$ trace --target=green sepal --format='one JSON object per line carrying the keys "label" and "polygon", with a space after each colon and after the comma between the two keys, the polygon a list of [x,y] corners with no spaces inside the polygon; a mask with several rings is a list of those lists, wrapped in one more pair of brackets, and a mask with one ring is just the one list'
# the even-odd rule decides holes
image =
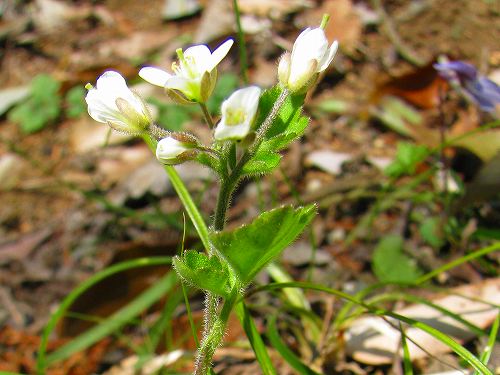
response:
{"label": "green sepal", "polygon": [[292,242],[298,237],[315,216],[317,208],[313,205],[295,209],[290,206],[283,206],[261,214],[251,223],[231,231],[217,232],[210,234],[211,241],[220,257],[226,260],[228,264],[234,272],[243,286],[248,285],[259,271],[275,258]]}
{"label": "green sepal", "polygon": [[172,263],[179,277],[188,284],[199,289],[205,290],[224,298],[228,297],[232,288],[231,277],[228,268],[215,256],[209,257],[203,253],[192,250],[188,250],[181,256],[176,256],[172,259]]}

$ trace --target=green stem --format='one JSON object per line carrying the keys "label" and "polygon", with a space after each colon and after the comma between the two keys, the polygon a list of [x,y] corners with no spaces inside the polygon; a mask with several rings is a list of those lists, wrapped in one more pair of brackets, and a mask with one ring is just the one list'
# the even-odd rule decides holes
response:
{"label": "green stem", "polygon": [[216,349],[220,346],[224,335],[230,314],[235,304],[239,299],[238,297],[240,296],[238,292],[239,288],[234,287],[228,299],[226,299],[222,308],[220,315],[215,317],[210,331],[205,333],[203,340],[199,349],[196,361],[196,366],[194,375],[206,375],[209,371],[211,367],[212,359]]}
{"label": "green stem", "polygon": [[232,192],[232,185],[228,181],[224,179],[225,180],[221,180],[221,184],[216,206],[215,214],[214,219],[214,230],[219,231],[224,228],[227,209],[229,204],[230,196]]}
{"label": "green stem", "polygon": [[[209,238],[208,229],[204,220],[193,200],[184,183],[183,183],[174,167],[170,166],[163,166],[172,184],[196,230],[208,254],[211,255],[211,250]],[[153,152],[154,153],[156,149],[157,141],[149,136],[144,136],[143,138],[146,143]]]}
{"label": "green stem", "polygon": [[210,129],[213,129],[215,124],[211,116],[205,103],[199,103],[199,104],[201,108],[205,119]]}

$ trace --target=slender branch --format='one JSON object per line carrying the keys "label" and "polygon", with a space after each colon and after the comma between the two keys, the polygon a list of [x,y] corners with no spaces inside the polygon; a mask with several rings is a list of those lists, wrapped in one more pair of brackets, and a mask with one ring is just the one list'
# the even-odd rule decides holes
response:
{"label": "slender branch", "polygon": [[215,124],[211,116],[205,103],[199,103],[200,106],[202,110],[205,120],[207,123],[210,129],[213,129]]}
{"label": "slender branch", "polygon": [[233,6],[236,22],[238,36],[239,52],[240,68],[244,84],[247,85],[249,81],[248,78],[248,67],[246,46],[244,36],[242,25],[241,26],[240,14],[237,0],[233,0]]}
{"label": "slender branch", "polygon": [[[186,187],[174,167],[166,165],[164,168],[175,190],[188,214],[208,254],[211,255],[211,248],[209,238],[208,229],[204,220]],[[144,136],[143,138],[146,143],[153,152],[154,153],[156,149],[157,141],[150,136]]]}

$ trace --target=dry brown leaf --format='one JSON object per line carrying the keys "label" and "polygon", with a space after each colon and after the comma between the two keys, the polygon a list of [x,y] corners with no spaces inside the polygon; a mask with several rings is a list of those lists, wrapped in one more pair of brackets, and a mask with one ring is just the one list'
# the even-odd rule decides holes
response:
{"label": "dry brown leaf", "polygon": [[275,0],[271,1],[267,0],[239,0],[238,2],[239,8],[242,13],[257,15],[263,17],[269,17],[273,19],[279,19],[288,14],[293,13],[305,8],[314,6],[313,1],[303,0]]}
{"label": "dry brown leaf", "polygon": [[[391,319],[392,325],[379,317],[370,316],[355,320],[347,331],[346,336],[346,352],[359,362],[375,365],[390,364],[393,360],[395,355],[402,355],[401,342],[401,333],[397,328],[398,322]],[[498,309],[478,300],[482,300],[495,305],[500,304],[500,277],[479,283],[450,289],[448,295],[431,298],[431,302],[460,316],[483,330],[491,324],[498,314]],[[452,337],[458,342],[462,343],[472,338],[476,335],[467,327],[448,316],[427,305],[421,304],[416,304],[393,312],[425,323]],[[411,359],[425,358],[429,355],[413,343],[414,342],[435,356],[452,351],[449,347],[423,331],[416,328],[409,327],[405,330]]]}

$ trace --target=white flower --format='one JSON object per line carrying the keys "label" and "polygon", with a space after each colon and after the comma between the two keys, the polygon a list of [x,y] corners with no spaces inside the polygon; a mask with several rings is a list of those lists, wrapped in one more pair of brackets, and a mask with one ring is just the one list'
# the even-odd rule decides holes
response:
{"label": "white flower", "polygon": [[179,61],[172,64],[173,75],[167,72],[158,68],[150,67],[144,67],[139,72],[139,76],[151,83],[166,88],[168,93],[176,100],[184,103],[189,102],[205,103],[214,89],[217,77],[217,72],[216,67],[228,53],[234,41],[230,38],[211,53],[209,49],[206,45],[197,45],[190,47],[183,52],[181,48],[177,50]]}
{"label": "white flower", "polygon": [[162,164],[171,165],[179,164],[194,158],[198,152],[198,142],[194,137],[185,133],[172,133],[171,135],[160,140],[157,145],[156,152],[156,157]]}
{"label": "white flower", "polygon": [[298,37],[294,44],[291,55],[287,52],[281,58],[278,69],[278,74],[279,80],[283,86],[287,87],[290,91],[294,92],[307,90],[314,82],[318,74],[326,69],[332,61],[338,48],[338,42],[334,41],[330,47],[328,47],[328,41],[322,28],[306,28]]}
{"label": "white flower", "polygon": [[231,94],[229,98],[224,101],[221,108],[222,116],[220,121],[216,128],[214,136],[216,140],[240,140],[246,137],[249,132],[257,112],[261,90],[258,86],[251,86],[246,88],[240,89]]}
{"label": "white flower", "polygon": [[86,85],[88,92],[85,98],[88,106],[88,113],[96,121],[109,124],[114,129],[125,133],[138,134],[144,132],[149,126],[151,122],[151,117],[142,99],[128,88],[124,78],[118,73],[114,71],[107,71],[98,78],[95,88],[90,84]]}

